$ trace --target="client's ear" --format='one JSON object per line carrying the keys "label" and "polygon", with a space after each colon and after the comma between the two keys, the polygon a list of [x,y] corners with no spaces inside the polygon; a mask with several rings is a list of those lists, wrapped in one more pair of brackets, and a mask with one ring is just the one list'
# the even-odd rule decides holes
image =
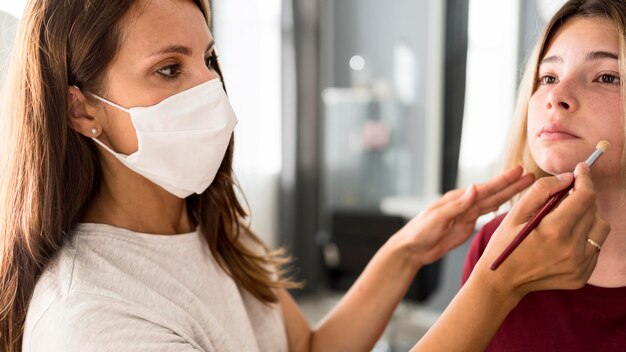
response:
{"label": "client's ear", "polygon": [[80,89],[74,86],[68,86],[68,121],[70,128],[86,137],[98,137],[102,131],[100,124],[97,119],[90,115],[87,110],[87,100],[84,94],[80,90]]}

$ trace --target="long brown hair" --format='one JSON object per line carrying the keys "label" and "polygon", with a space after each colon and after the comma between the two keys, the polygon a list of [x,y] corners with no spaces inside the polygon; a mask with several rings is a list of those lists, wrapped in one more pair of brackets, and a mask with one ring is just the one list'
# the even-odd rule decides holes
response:
{"label": "long brown hair", "polygon": [[[521,163],[527,172],[533,172],[537,178],[549,175],[541,170],[531,155],[528,143],[527,128],[528,108],[529,102],[538,85],[537,77],[540,60],[545,54],[547,47],[558,30],[569,20],[575,17],[594,17],[605,18],[613,23],[618,34],[619,46],[619,65],[620,77],[623,78],[626,71],[626,3],[622,0],[570,0],[559,9],[547,24],[527,63],[523,77],[518,90],[517,103],[514,116],[514,125],[505,164],[506,168]],[[626,144],[624,144],[621,163],[622,167],[622,180],[626,175]],[[622,105],[626,100],[626,84],[621,84]],[[623,135],[626,141],[626,128]]]}
{"label": "long brown hair", "polygon": [[[3,129],[2,168],[0,172],[0,347],[4,351],[20,351],[26,312],[36,283],[42,272],[58,252],[89,204],[100,184],[101,172],[97,150],[92,141],[71,130],[67,120],[68,85],[76,85],[87,91],[98,93],[102,91],[104,73],[116,55],[123,32],[121,19],[139,0],[86,1],[82,0],[29,0],[19,27],[2,104]],[[235,195],[235,183],[232,170],[233,142],[232,138],[214,182],[204,193],[187,198],[190,215],[198,224],[218,262],[237,284],[265,303],[277,302],[276,288],[294,287],[294,283],[282,278],[282,267],[288,260],[278,251],[269,251],[241,220],[247,215]],[[263,254],[247,247],[239,239],[245,235],[264,249]],[[206,0],[194,0],[209,23],[209,6]]]}

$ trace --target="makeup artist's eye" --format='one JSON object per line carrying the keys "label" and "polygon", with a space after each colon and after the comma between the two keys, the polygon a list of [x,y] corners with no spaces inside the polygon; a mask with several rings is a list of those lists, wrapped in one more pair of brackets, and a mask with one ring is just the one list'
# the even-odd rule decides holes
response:
{"label": "makeup artist's eye", "polygon": [[555,77],[548,75],[544,75],[539,78],[539,83],[543,85],[553,84],[557,82],[557,80]]}
{"label": "makeup artist's eye", "polygon": [[213,53],[211,55],[205,58],[205,63],[208,68],[215,70],[217,67],[217,58],[218,58],[217,54]]}
{"label": "makeup artist's eye", "polygon": [[172,64],[157,70],[157,73],[167,79],[174,79],[180,74],[181,70],[181,65],[179,64]]}
{"label": "makeup artist's eye", "polygon": [[599,82],[600,83],[614,85],[620,85],[621,81],[619,77],[611,74],[601,74],[595,81]]}

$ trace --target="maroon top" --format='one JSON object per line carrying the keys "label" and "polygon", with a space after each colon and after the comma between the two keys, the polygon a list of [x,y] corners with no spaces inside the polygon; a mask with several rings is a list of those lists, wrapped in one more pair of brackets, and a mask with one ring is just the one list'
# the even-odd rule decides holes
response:
{"label": "maroon top", "polygon": [[[505,351],[509,352],[522,351],[545,352],[564,351],[626,351],[626,287],[612,288],[603,288],[587,284],[579,290],[558,290],[534,292],[525,296],[520,303],[507,317],[494,337],[486,351]],[[492,235],[504,218],[503,214],[485,225],[476,235],[469,250],[464,268],[462,282],[466,282],[472,270],[485,248]]]}

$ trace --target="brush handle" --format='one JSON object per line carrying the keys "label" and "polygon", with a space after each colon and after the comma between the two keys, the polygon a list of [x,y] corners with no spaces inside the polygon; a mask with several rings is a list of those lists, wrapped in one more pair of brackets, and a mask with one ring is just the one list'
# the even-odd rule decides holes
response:
{"label": "brush handle", "polygon": [[566,188],[552,195],[546,203],[524,227],[519,233],[494,262],[490,266],[491,270],[496,270],[502,263],[538,225],[542,219],[556,207],[556,206],[568,193],[572,188],[575,182],[573,182]]}

